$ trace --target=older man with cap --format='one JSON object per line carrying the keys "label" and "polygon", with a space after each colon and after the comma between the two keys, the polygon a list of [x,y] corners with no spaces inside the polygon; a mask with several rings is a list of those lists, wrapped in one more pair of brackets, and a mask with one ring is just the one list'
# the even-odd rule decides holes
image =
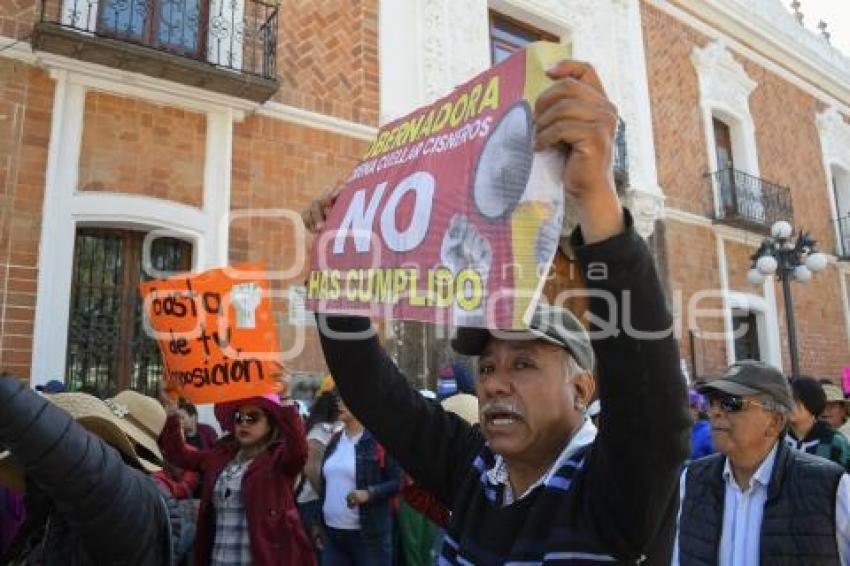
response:
{"label": "older man with cap", "polygon": [[794,400],[787,380],[778,370],[761,362],[743,361],[733,365],[723,377],[702,387],[701,392],[707,397],[714,445],[719,453],[691,463],[680,477],[680,507],[673,565],[750,566],[780,564],[790,566],[816,564],[820,566],[846,564],[850,557],[850,480],[841,467],[829,461],[789,447],[783,439]]}
{"label": "older man with cap", "polygon": [[[536,110],[536,149],[571,147],[565,155],[564,190],[575,199],[580,227],[572,235],[571,245],[583,269],[604,266],[608,277],[586,278],[593,292],[589,307],[596,319],[611,322],[617,329],[592,343],[573,313],[557,306],[539,305],[526,331],[513,332],[461,327],[451,345],[457,353],[478,357],[476,391],[480,405],[480,425],[472,425],[419,396],[376,340],[368,319],[319,315],[319,325],[325,358],[346,403],[418,484],[438,497],[452,512],[441,554],[441,563],[483,564],[526,563],[589,564],[599,562],[669,562],[675,518],[676,478],[688,452],[689,422],[677,346],[671,331],[672,323],[650,252],[619,203],[612,179],[611,160],[616,114],[591,66],[566,60],[548,71],[557,82],[538,98]],[[606,420],[598,434],[585,413],[597,385]],[[304,215],[308,229],[321,226],[332,200],[320,198]]]}

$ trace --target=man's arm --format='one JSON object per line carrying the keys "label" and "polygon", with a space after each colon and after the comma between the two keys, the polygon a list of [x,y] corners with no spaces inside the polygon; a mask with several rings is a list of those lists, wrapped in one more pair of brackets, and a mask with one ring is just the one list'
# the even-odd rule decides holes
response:
{"label": "man's arm", "polygon": [[170,547],[171,541],[163,540],[165,515],[165,506],[155,483],[141,472],[125,464],[118,451],[74,421],[68,413],[39,396],[14,377],[0,377],[0,440],[26,469],[27,479],[55,503],[57,511],[65,517],[92,557],[98,564],[161,564],[167,557],[161,556],[161,548]]}
{"label": "man's arm", "polygon": [[467,470],[474,456],[483,444],[483,439],[479,432],[459,417],[445,411],[437,403],[430,403],[414,390],[380,345],[368,318],[321,315],[317,315],[322,346],[328,367],[345,402],[352,412],[401,465],[423,488],[432,492],[446,505],[452,505],[456,484]]}
{"label": "man's arm", "polygon": [[587,276],[587,288],[600,296],[590,297],[590,311],[598,319],[591,329],[595,334],[593,342],[597,360],[597,377],[604,420],[591,453],[587,476],[589,510],[600,533],[614,549],[634,557],[644,553],[665,518],[664,514],[676,492],[678,473],[688,454],[689,428],[685,383],[680,371],[678,347],[673,336],[673,325],[649,249],[633,228],[630,216],[626,213],[624,233],[586,246],[578,229],[571,238],[574,250],[586,273],[605,273],[598,278]]}
{"label": "man's arm", "polygon": [[[677,471],[687,455],[689,418],[686,410],[684,382],[680,374],[678,348],[672,336],[672,324],[650,252],[621,209],[613,180],[613,149],[618,115],[593,67],[577,61],[561,61],[547,72],[556,82],[539,96],[535,106],[536,149],[569,146],[563,177],[564,191],[575,199],[579,223],[571,243],[586,276],[587,288],[604,296],[590,298],[590,312],[605,321],[615,321],[616,335],[594,340],[603,424],[591,454],[587,478],[589,496],[586,502],[600,534],[616,552],[634,559],[645,553],[663,521],[675,493]],[[647,336],[658,331],[669,331],[662,336]],[[593,277],[601,271],[592,265],[602,266],[603,277]]]}

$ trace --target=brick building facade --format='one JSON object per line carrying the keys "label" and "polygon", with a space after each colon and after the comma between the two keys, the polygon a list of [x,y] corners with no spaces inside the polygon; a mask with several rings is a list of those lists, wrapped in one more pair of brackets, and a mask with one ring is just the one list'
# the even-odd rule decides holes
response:
{"label": "brick building facade", "polygon": [[[298,1],[279,6],[259,0],[238,0],[238,14],[223,12],[220,2],[201,3],[206,21],[200,29],[180,20],[164,21],[169,7],[190,2],[149,1],[156,15],[132,16],[133,3],[103,0],[87,13],[89,2],[30,0],[0,5],[0,164],[2,256],[0,260],[0,366],[37,384],[55,378],[105,394],[129,386],[154,393],[160,370],[154,344],[141,333],[135,283],[146,275],[141,262],[145,235],[163,229],[162,237],[153,241],[149,256],[166,267],[202,269],[245,261],[265,263],[280,276],[273,282],[282,344],[293,372],[320,376],[325,368],[313,329],[289,308],[289,291],[303,281],[303,244],[296,246],[295,215],[323,189],[336,183],[357,161],[376,131],[378,112],[377,1]],[[228,28],[242,32],[223,48],[218,34]],[[178,32],[163,41],[165,25],[178,25]]]}
{"label": "brick building facade", "polygon": [[[809,231],[834,261],[808,282],[792,284],[801,368],[804,373],[839,381],[842,369],[850,364],[846,245],[841,243],[848,235],[845,176],[850,158],[850,130],[847,126],[850,61],[820,38],[799,26],[778,2],[751,2],[751,25],[758,33],[733,27],[722,10],[706,9],[699,2],[647,2],[642,5],[641,20],[645,45],[659,183],[665,194],[664,236],[670,288],[683,291],[683,356],[697,375],[714,375],[725,364],[743,355],[754,355],[790,371],[785,310],[781,287],[771,279],[757,287],[746,280],[751,257],[772,220],[787,219],[798,229]],[[724,319],[686,324],[693,310],[707,306],[688,299],[703,289],[718,289],[717,305],[726,313]],[[730,188],[741,192],[751,185],[757,191],[754,202],[765,206],[764,210],[729,209],[721,194]],[[732,148],[726,166],[744,173],[726,188],[722,162],[730,150],[720,147],[728,132]],[[770,199],[786,194],[791,202],[773,211],[778,217],[770,218]],[[703,337],[710,330],[726,330],[723,340]],[[741,321],[751,329],[731,336]],[[749,197],[739,194],[739,205]]]}
{"label": "brick building facade", "polygon": [[[15,0],[0,4],[0,367],[38,383],[57,378],[106,393],[127,385],[152,392],[158,379],[157,352],[141,333],[134,283],[144,276],[145,234],[159,234],[146,253],[160,266],[201,270],[234,262],[261,261],[277,272],[278,324],[289,368],[296,373],[318,377],[325,369],[314,330],[295,300],[304,274],[297,223],[291,214],[346,175],[373,138],[378,126],[446,93],[521,43],[541,36],[569,43],[576,57],[594,62],[623,118],[622,194],[657,256],[679,324],[682,359],[692,376],[710,376],[739,355],[756,355],[789,371],[783,300],[774,282],[755,287],[746,281],[752,253],[765,233],[763,200],[775,193],[789,197],[788,221],[811,232],[831,258],[828,269],[793,289],[803,371],[837,380],[850,361],[850,262],[850,74],[850,60],[798,25],[776,0],[287,0],[278,4],[262,0],[204,1],[196,18],[165,21],[166,8],[186,0],[97,0]],[[726,209],[724,171],[737,170],[758,197],[754,209]],[[121,15],[118,8],[135,3],[156,6],[157,21]],[[437,338],[422,332],[395,350],[401,354]],[[446,355],[421,356],[420,373],[432,373]],[[563,261],[551,290],[567,286],[572,270]],[[743,323],[751,329],[735,340],[728,331]]]}

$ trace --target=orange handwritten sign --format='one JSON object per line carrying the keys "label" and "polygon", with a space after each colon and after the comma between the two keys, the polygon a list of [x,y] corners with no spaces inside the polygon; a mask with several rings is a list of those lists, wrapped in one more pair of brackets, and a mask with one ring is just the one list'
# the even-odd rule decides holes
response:
{"label": "orange handwritten sign", "polygon": [[262,395],[279,390],[280,385],[276,378],[284,369],[280,361],[280,349],[269,297],[269,284],[262,267],[255,265],[243,265],[222,269],[214,269],[203,273],[148,281],[139,285],[146,320],[145,329],[158,343],[164,364],[163,385],[167,394],[183,397],[194,403],[215,403]]}

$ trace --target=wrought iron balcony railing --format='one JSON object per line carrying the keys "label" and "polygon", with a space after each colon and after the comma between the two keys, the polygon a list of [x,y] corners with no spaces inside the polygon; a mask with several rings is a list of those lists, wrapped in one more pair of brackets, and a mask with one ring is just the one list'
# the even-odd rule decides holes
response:
{"label": "wrought iron balcony railing", "polygon": [[[112,66],[125,67],[129,59],[144,57],[145,51],[149,54],[147,59],[129,69],[156,75],[158,67],[174,63],[175,57],[193,64],[195,70],[211,69],[228,72],[243,80],[252,78],[276,82],[276,66],[278,7],[274,0],[42,0],[41,19],[34,36],[34,43],[37,48]],[[205,84],[211,81],[198,79],[196,83]],[[179,78],[167,77],[182,82]]]}
{"label": "wrought iron balcony railing", "polygon": [[771,227],[773,223],[779,220],[786,220],[793,223],[793,211],[790,188],[782,186],[734,169],[723,169],[710,175],[712,185],[716,187],[719,200],[716,204],[715,217],[717,221],[745,228],[762,231]]}
{"label": "wrought iron balcony railing", "polygon": [[839,240],[836,252],[837,257],[843,260],[850,260],[850,215],[836,219]]}

